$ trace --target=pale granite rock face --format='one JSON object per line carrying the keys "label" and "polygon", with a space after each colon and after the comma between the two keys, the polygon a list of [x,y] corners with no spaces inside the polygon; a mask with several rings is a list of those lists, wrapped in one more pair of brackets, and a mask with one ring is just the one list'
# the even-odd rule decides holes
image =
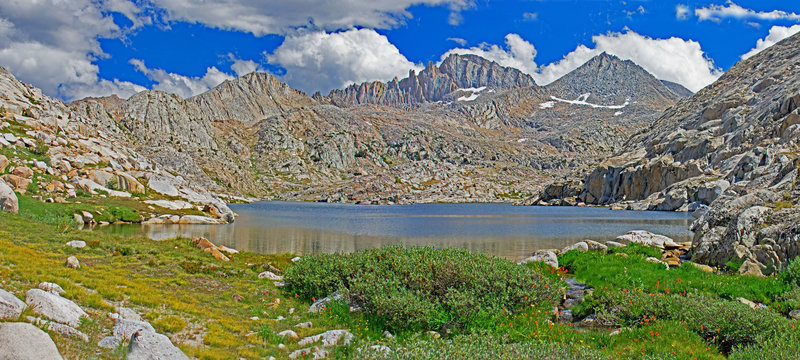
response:
{"label": "pale granite rock face", "polygon": [[55,344],[49,336],[43,331],[35,326],[28,323],[4,323],[0,325],[0,353],[4,358],[15,359],[61,360],[62,358]]}

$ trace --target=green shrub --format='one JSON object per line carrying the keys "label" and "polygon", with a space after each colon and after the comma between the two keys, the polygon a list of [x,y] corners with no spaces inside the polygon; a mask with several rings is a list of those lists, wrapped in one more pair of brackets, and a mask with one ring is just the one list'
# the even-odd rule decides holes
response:
{"label": "green shrub", "polygon": [[84,189],[76,188],[75,191],[77,197],[91,197],[92,195]]}
{"label": "green shrub", "polygon": [[338,254],[326,254],[307,256],[288,269],[284,277],[288,291],[306,299],[318,299],[339,290],[349,294],[350,298],[363,305],[367,312],[380,318],[388,327],[398,330],[443,329],[458,329],[487,318],[518,309],[522,306],[541,305],[559,298],[565,289],[531,268],[517,265],[505,259],[495,258],[458,249],[449,249],[386,247],[346,255]]}
{"label": "green shrub", "polygon": [[744,261],[744,259],[734,259],[727,261],[725,264],[725,268],[728,272],[733,273],[738,273],[739,268],[741,267]]}
{"label": "green shrub", "polygon": [[795,325],[785,325],[777,329],[772,336],[760,337],[756,344],[740,346],[734,349],[729,358],[732,360],[748,360],[752,359],[767,360],[775,360],[796,359],[800,353],[800,329]]}
{"label": "green shrub", "polygon": [[276,334],[269,324],[263,324],[257,331],[258,336],[267,343],[272,344],[279,344],[284,341],[284,337]]}
{"label": "green shrub", "polygon": [[800,257],[796,257],[790,261],[787,267],[783,272],[779,273],[779,278],[786,284],[792,286],[800,286]]}

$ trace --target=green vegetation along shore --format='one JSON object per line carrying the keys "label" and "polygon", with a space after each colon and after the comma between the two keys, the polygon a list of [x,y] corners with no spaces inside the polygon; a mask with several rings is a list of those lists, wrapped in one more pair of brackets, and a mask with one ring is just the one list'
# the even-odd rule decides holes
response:
{"label": "green vegetation along shore", "polygon": [[[86,314],[75,327],[84,337],[66,334],[39,321],[65,359],[134,358],[128,337],[109,347],[98,346],[116,333],[124,309],[129,309],[190,358],[211,359],[263,358],[311,358],[324,355],[330,358],[381,359],[501,358],[560,359],[790,359],[800,352],[800,323],[796,319],[800,305],[800,261],[794,260],[786,270],[768,278],[737,275],[734,268],[703,270],[688,262],[670,268],[646,259],[663,256],[661,249],[634,244],[597,250],[576,249],[558,254],[559,269],[540,262],[521,264],[461,250],[389,247],[352,254],[315,255],[296,258],[292,254],[266,255],[230,252],[221,261],[186,238],[158,242],[78,229],[47,218],[63,204],[46,204],[21,196],[21,215],[0,214],[0,288],[24,301],[30,289],[42,288],[41,283],[54,283],[64,290],[60,296],[78,305]],[[15,317],[2,319],[3,323],[30,322],[46,317],[31,305]],[[81,265],[76,269],[65,266],[65,261],[73,255]],[[76,248],[65,244],[76,240],[87,246]]]}

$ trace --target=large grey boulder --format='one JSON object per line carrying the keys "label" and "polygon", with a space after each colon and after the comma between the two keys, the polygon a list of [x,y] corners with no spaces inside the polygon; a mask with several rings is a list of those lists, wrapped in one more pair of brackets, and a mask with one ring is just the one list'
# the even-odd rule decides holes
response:
{"label": "large grey boulder", "polygon": [[61,360],[62,358],[56,346],[50,337],[45,332],[33,325],[26,323],[6,323],[0,325],[0,359],[19,360]]}
{"label": "large grey boulder", "polygon": [[559,267],[558,259],[554,251],[550,250],[540,250],[535,253],[531,256],[519,262],[519,264],[523,264],[531,262],[542,262],[555,268]]}
{"label": "large grey boulder", "polygon": [[26,294],[26,303],[34,312],[54,321],[74,327],[79,327],[82,317],[88,317],[87,313],[72,301],[55,294],[39,289],[31,289]]}
{"label": "large grey boulder", "polygon": [[589,251],[589,246],[586,242],[582,241],[566,247],[559,252],[561,253],[565,253],[572,250],[585,251]]}
{"label": "large grey boulder", "polygon": [[177,360],[190,359],[180,349],[173,344],[167,336],[153,332],[144,330],[136,332],[131,338],[127,356],[127,360]]}
{"label": "large grey boulder", "polygon": [[219,224],[224,224],[228,223],[227,221],[220,219],[205,216],[195,215],[182,215],[176,224],[206,224],[210,225]]}
{"label": "large grey boulder", "polygon": [[17,213],[19,209],[18,199],[12,188],[0,177],[0,211],[11,213]]}
{"label": "large grey boulder", "polygon": [[25,303],[12,294],[4,290],[0,289],[0,319],[15,319],[19,317],[26,307]]}
{"label": "large grey boulder", "polygon": [[647,246],[653,246],[663,248],[667,245],[677,245],[674,240],[668,237],[641,230],[634,230],[627,233],[616,238],[616,241],[623,244],[634,243],[638,243]]}

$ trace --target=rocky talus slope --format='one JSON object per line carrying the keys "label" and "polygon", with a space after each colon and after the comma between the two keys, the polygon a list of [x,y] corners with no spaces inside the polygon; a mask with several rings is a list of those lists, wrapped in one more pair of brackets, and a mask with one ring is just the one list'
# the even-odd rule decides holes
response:
{"label": "rocky talus slope", "polygon": [[560,203],[564,200],[594,204],[614,204],[616,208],[694,211],[698,219],[692,227],[696,234],[693,246],[694,259],[712,265],[723,265],[730,261],[743,264],[739,271],[755,274],[767,274],[783,268],[789,259],[800,255],[800,211],[798,207],[798,156],[800,136],[800,77],[800,35],[795,35],[749,59],[739,62],[716,82],[667,110],[651,127],[631,138],[617,155],[596,167],[585,177],[556,182],[532,200],[536,202]]}
{"label": "rocky talus slope", "polygon": [[[176,202],[184,209],[204,212],[206,216],[195,215],[179,216],[173,221],[187,223],[226,223],[234,221],[234,214],[219,197],[201,185],[167,171],[152,158],[128,146],[122,139],[129,135],[107,116],[85,116],[99,111],[86,103],[83,113],[75,111],[62,102],[43,95],[40,90],[20,82],[4,69],[0,68],[0,172],[2,179],[0,191],[6,186],[21,194],[29,193],[49,202],[68,202],[80,193],[101,197],[131,198],[154,202],[149,215],[164,215],[171,220]],[[186,130],[196,142],[203,140],[194,129],[173,128],[177,131]],[[76,214],[76,220],[93,223],[93,214]],[[16,212],[10,201],[2,201],[4,210]],[[110,105],[122,101],[118,99],[111,98],[104,100]],[[148,217],[137,221],[149,221]]]}

